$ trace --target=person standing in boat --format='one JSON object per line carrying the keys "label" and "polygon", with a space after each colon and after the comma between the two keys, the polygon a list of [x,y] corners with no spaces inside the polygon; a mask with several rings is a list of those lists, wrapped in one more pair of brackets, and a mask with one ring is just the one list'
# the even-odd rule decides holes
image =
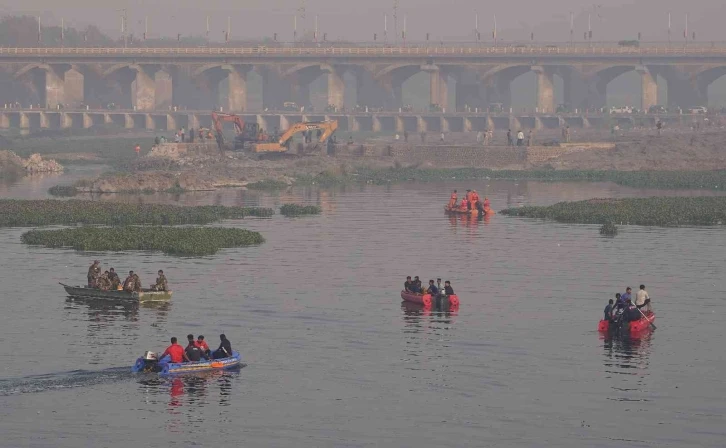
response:
{"label": "person standing in boat", "polygon": [[614,302],[613,299],[609,299],[608,305],[605,307],[604,312],[604,320],[608,321],[608,322],[612,323],[613,321]]}
{"label": "person standing in boat", "polygon": [[96,288],[98,279],[101,275],[101,269],[99,260],[95,260],[88,270],[87,278],[88,282],[88,288]]}
{"label": "person standing in boat", "polygon": [[443,293],[443,286],[440,278],[437,278],[436,285],[439,292],[439,293]]}
{"label": "person standing in boat", "polygon": [[454,190],[450,197],[450,202],[449,200],[448,206],[451,210],[452,209],[456,207],[457,199],[458,199],[457,194],[457,190]]}
{"label": "person standing in boat", "polygon": [[213,359],[217,359],[231,357],[233,353],[232,350],[230,341],[227,338],[225,334],[220,334],[220,345],[218,349],[213,353]]}
{"label": "person standing in boat", "polygon": [[433,296],[437,296],[439,294],[439,290],[434,283],[434,280],[429,280],[429,284],[428,288],[426,292],[431,295]]}
{"label": "person standing in boat", "polygon": [[451,295],[455,295],[453,288],[450,281],[445,281],[444,291],[445,295],[449,296]]}
{"label": "person standing in boat", "polygon": [[422,287],[422,283],[419,277],[420,276],[415,276],[414,281],[415,288],[414,292],[418,293],[422,293],[423,292]]}
{"label": "person standing in boat", "polygon": [[168,285],[167,280],[163,272],[163,270],[159,270],[158,272],[158,276],[154,285],[151,285],[151,289],[155,291],[168,291]]}
{"label": "person standing in boat", "polygon": [[648,294],[645,289],[645,285],[641,284],[639,290],[636,294],[635,306],[639,309],[647,306],[647,310],[650,311],[650,299]]}
{"label": "person standing in boat", "polygon": [[138,275],[139,274],[133,273],[134,281],[134,292],[142,292],[142,283]]}
{"label": "person standing in boat", "polygon": [[111,283],[111,290],[118,290],[118,288],[121,283],[120,279],[114,268],[112,266],[109,271],[109,279]]}

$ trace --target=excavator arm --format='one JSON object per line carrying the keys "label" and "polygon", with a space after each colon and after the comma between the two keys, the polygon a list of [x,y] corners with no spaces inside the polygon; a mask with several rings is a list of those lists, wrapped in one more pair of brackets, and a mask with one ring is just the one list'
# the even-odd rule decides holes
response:
{"label": "excavator arm", "polygon": [[244,121],[239,117],[235,115],[212,111],[211,115],[216,136],[217,143],[221,151],[224,151],[225,141],[222,122],[230,122],[234,123],[235,133],[237,135],[241,134],[244,129]]}

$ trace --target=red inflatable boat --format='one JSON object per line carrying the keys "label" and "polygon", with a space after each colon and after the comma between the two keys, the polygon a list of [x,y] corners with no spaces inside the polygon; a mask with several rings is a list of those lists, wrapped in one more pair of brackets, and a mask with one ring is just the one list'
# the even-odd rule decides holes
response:
{"label": "red inflatable boat", "polygon": [[[630,322],[623,325],[623,329],[628,329],[632,333],[636,333],[641,332],[649,328],[651,323],[655,321],[655,314],[651,311],[645,312],[645,317],[641,317],[641,319],[637,321]],[[608,332],[610,328],[610,323],[606,320],[601,320],[598,325],[598,332]]]}
{"label": "red inflatable boat", "polygon": [[[433,299],[431,294],[419,294],[411,292],[405,291],[401,291],[401,298],[405,301],[422,304],[427,307],[431,306]],[[458,307],[460,303],[457,295],[449,295],[447,297],[451,307]]]}

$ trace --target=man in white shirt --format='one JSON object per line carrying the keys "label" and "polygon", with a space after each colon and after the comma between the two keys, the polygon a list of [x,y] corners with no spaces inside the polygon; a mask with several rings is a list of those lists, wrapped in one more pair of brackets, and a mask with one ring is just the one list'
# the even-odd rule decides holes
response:
{"label": "man in white shirt", "polygon": [[639,309],[645,307],[647,304],[647,310],[650,311],[650,299],[644,285],[641,284],[639,290],[636,294],[635,304]]}

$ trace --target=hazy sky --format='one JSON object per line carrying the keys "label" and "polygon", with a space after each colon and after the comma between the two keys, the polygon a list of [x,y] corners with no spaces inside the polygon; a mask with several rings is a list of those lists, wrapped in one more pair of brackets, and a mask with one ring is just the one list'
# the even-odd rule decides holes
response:
{"label": "hazy sky", "polygon": [[[399,34],[403,27],[403,16],[407,16],[407,35],[410,40],[422,40],[428,31],[435,40],[471,39],[474,33],[475,11],[479,13],[479,29],[484,39],[490,39],[494,13],[498,23],[498,37],[503,40],[528,40],[532,31],[538,41],[569,41],[569,11],[575,12],[575,39],[581,39],[587,28],[587,15],[592,12],[593,40],[617,40],[634,38],[642,31],[644,40],[667,40],[668,12],[672,13],[672,39],[682,41],[686,11],[690,14],[689,32],[696,31],[698,41],[726,40],[726,29],[723,25],[723,1],[713,0],[678,1],[674,0],[600,0],[601,8],[594,8],[593,3],[571,0],[510,0],[487,2],[476,0],[399,0]],[[211,35],[213,39],[222,40],[228,16],[232,17],[232,35],[236,38],[272,36],[277,31],[280,40],[292,39],[293,18],[302,0],[81,0],[1,0],[0,15],[22,14],[41,15],[44,23],[59,24],[62,16],[67,25],[81,27],[94,23],[114,37],[120,33],[120,9],[127,8],[130,31],[138,36],[143,33],[144,16],[148,16],[150,36],[204,35],[207,14],[211,17]],[[389,36],[393,36],[393,0],[305,0],[306,20],[298,19],[299,34],[304,29],[312,30],[315,14],[319,16],[319,33],[328,32],[328,39],[371,40],[375,31],[382,39],[384,14],[388,13]]]}

